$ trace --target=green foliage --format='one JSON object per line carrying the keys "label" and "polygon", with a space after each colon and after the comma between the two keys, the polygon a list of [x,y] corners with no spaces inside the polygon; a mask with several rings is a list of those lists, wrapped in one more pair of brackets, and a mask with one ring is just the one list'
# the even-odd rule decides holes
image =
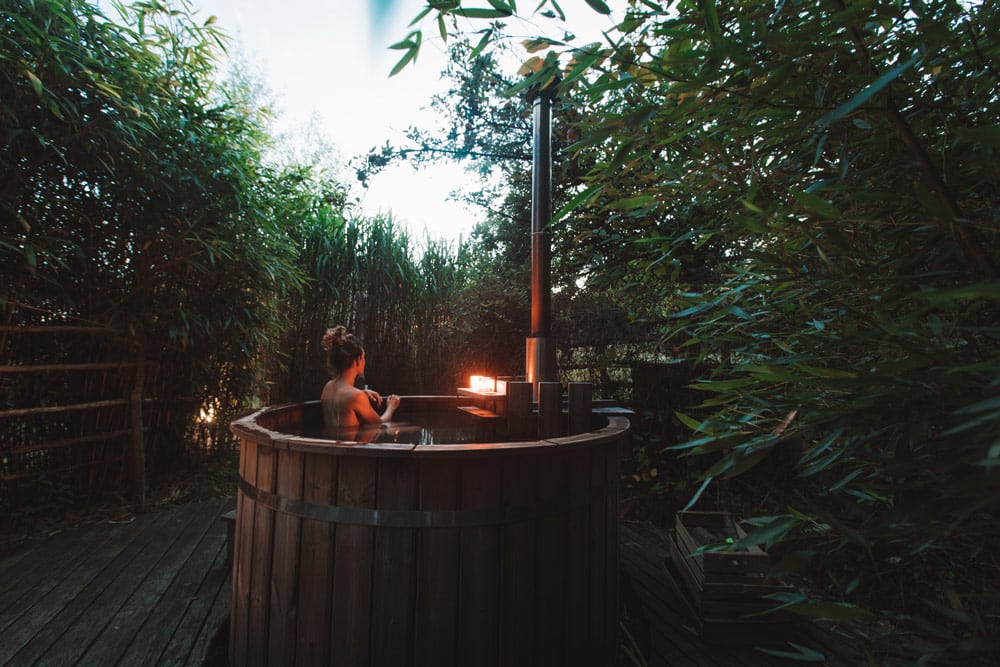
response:
{"label": "green foliage", "polygon": [[[507,94],[518,82],[502,72],[496,61],[511,54],[479,54],[467,41],[457,40],[450,47],[451,57],[443,76],[453,83],[447,92],[431,100],[441,122],[432,128],[410,128],[400,146],[386,145],[370,151],[357,173],[362,182],[392,162],[406,161],[415,166],[444,160],[460,162],[482,179],[480,189],[465,193],[466,202],[482,211],[485,219],[475,227],[468,242],[468,284],[457,297],[454,307],[458,329],[472,345],[457,346],[470,352],[463,365],[496,374],[520,372],[523,367],[523,339],[528,333],[530,267],[532,120],[527,96],[512,97]],[[555,310],[556,328],[567,335],[558,338],[569,343],[559,351],[565,364],[612,363],[612,359],[596,362],[609,350],[608,339],[621,343],[622,312],[614,308],[599,308],[576,286],[576,280],[602,261],[576,249],[580,244],[600,245],[609,239],[591,237],[590,229],[576,238],[576,218],[555,221],[561,227],[554,236],[553,281],[560,291]],[[571,101],[557,101],[553,122],[553,195],[557,205],[570,211],[596,192],[592,189],[577,194],[576,186],[583,173],[579,162],[566,159],[565,149],[579,138],[575,125],[579,118]],[[595,327],[593,336],[584,336],[581,326],[570,323],[582,316]],[[530,48],[544,48],[558,42],[542,40]],[[604,385],[614,384],[605,374]],[[614,299],[603,299],[605,306]]]}
{"label": "green foliage", "polygon": [[[344,187],[319,177],[307,166],[276,166],[265,161],[267,109],[257,102],[256,82],[245,76],[216,87],[215,56],[224,43],[212,20],[197,24],[186,5],[136,4],[111,20],[87,2],[64,0],[42,3],[6,0],[0,22],[0,115],[4,119],[0,161],[0,276],[0,309],[6,323],[87,322],[110,326],[134,342],[150,365],[145,395],[151,398],[149,464],[157,470],[195,445],[223,449],[233,440],[227,426],[236,413],[266,401],[316,398],[326,376],[318,341],[327,327],[342,322],[358,333],[373,352],[368,373],[386,391],[453,390],[459,369],[423,361],[446,359],[453,344],[453,319],[447,306],[464,286],[459,249],[432,243],[421,253],[390,217],[351,218]],[[204,411],[215,419],[197,419]]]}
{"label": "green foliage", "polygon": [[135,340],[159,372],[150,374],[150,394],[164,413],[150,418],[160,425],[151,444],[153,460],[177,456],[195,415],[205,406],[215,410],[221,424],[209,440],[218,444],[227,440],[226,418],[252,397],[260,380],[250,363],[282,323],[280,304],[271,298],[279,284],[293,285],[298,278],[291,246],[273,209],[284,205],[272,197],[271,174],[259,167],[264,135],[253,117],[234,112],[223,92],[212,87],[213,59],[221,39],[210,22],[196,24],[183,3],[174,9],[150,3],[133,6],[113,21],[85,2],[62,0],[42,3],[5,0],[0,26],[0,109],[4,130],[0,150],[0,271],[3,277],[0,307],[8,323],[38,322],[37,312],[50,314],[42,321],[82,320],[111,326]]}
{"label": "green foliage", "polygon": [[414,127],[409,128],[401,145],[386,144],[371,150],[357,169],[358,179],[363,183],[393,162],[406,161],[414,166],[443,160],[463,162],[469,170],[485,178],[498,171],[506,175],[529,167],[531,158],[531,123],[530,110],[524,101],[507,98],[504,93],[514,82],[500,71],[493,55],[473,56],[474,51],[466,41],[459,41],[449,47],[450,59],[442,76],[454,83],[446,93],[432,97],[431,107],[441,119],[440,126],[430,130]]}
{"label": "green foliage", "polygon": [[[439,241],[427,241],[421,249],[390,216],[358,217],[346,212],[336,199],[320,194],[329,184],[314,181],[304,172],[281,198],[295,221],[288,224],[302,283],[288,283],[280,297],[286,324],[268,356],[262,359],[270,384],[266,401],[271,404],[316,399],[328,377],[325,354],[319,344],[326,329],[341,323],[360,337],[367,350],[366,382],[379,391],[405,394],[452,393],[456,385],[456,376],[463,371],[454,332],[455,320],[452,304],[464,288],[465,272],[460,249]],[[312,193],[296,211],[287,207],[296,193]]]}
{"label": "green foliage", "polygon": [[[629,285],[647,298],[631,300],[633,316],[654,324],[663,351],[709,369],[691,386],[707,396],[700,406],[677,415],[692,431],[677,451],[705,459],[693,502],[707,503],[711,489],[741,512],[789,516],[762,543],[780,539],[775,552],[811,554],[811,572],[826,574],[827,594],[853,604],[879,606],[907,613],[935,635],[912,647],[924,655],[971,649],[987,629],[997,550],[997,379],[1000,375],[997,286],[998,177],[995,165],[1000,11],[995,3],[945,0],[903,2],[631,3],[607,43],[578,47],[537,37],[530,41],[526,86],[562,77],[561,96],[578,101],[580,138],[570,150],[584,175],[560,217],[573,220],[572,261],[593,289]],[[897,591],[923,587],[940,608],[962,609],[964,620],[918,609]]]}

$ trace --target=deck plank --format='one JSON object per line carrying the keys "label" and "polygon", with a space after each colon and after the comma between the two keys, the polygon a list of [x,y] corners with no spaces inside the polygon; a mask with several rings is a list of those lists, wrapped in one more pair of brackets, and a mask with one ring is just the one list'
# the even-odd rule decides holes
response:
{"label": "deck plank", "polygon": [[[165,515],[158,513],[152,516],[136,518],[135,534],[123,533],[125,539],[121,542],[115,541],[108,542],[110,553],[101,553],[98,560],[86,568],[88,576],[77,579],[71,576],[64,579],[64,586],[57,591],[57,596],[65,599],[65,604],[57,607],[54,615],[47,617],[49,610],[39,608],[38,614],[46,616],[44,624],[11,658],[12,664],[33,664],[53,654],[53,647],[60,642],[67,644],[74,638],[79,638],[83,643],[76,653],[55,651],[53,664],[71,664],[95,634],[91,626],[103,627],[107,619],[87,613],[90,606],[104,593],[105,589],[114,584],[117,571],[124,568],[153,536]],[[59,566],[57,560],[52,563],[53,568]]]}
{"label": "deck plank", "polygon": [[[215,554],[205,576],[172,635],[155,663],[159,667],[179,667],[185,665],[202,665],[215,634],[228,622],[232,591],[231,580],[226,562],[226,548],[224,542]],[[147,662],[134,663],[125,660],[122,664],[152,664]]]}
{"label": "deck plank", "polygon": [[[68,531],[37,545],[29,545],[0,564],[0,575],[10,576],[11,586],[3,588],[5,604],[0,616],[0,665],[155,664],[168,639],[184,645],[182,665],[199,651],[198,665],[229,608],[228,594],[222,594],[228,575],[225,566],[225,525],[216,519],[226,499],[214,499],[208,502],[173,506],[139,515],[129,524],[103,524]],[[182,583],[193,577],[199,593],[210,597],[200,608],[192,601],[181,618],[200,616],[187,637],[180,636],[182,620],[170,636],[160,625],[164,617],[177,613],[177,603],[191,597],[191,588]],[[153,655],[150,661],[126,659],[130,650]],[[193,648],[205,636],[200,649]]]}
{"label": "deck plank", "polygon": [[[221,499],[216,505],[209,504],[191,525],[191,539],[183,542],[183,534],[176,544],[177,561],[169,570],[165,561],[158,566],[158,577],[144,584],[143,595],[136,598],[148,612],[142,624],[132,636],[127,646],[111,652],[112,657],[120,653],[122,664],[162,664],[160,657],[180,628],[197,623],[188,634],[197,634],[208,611],[195,609],[196,613],[190,613],[193,606],[197,605],[203,592],[209,595],[208,604],[212,604],[221,584],[217,582],[206,586],[212,576],[225,578],[225,558],[226,534],[214,525],[232,501]],[[98,644],[94,644],[87,655],[93,655]]]}
{"label": "deck plank", "polygon": [[122,524],[103,524],[86,528],[60,533],[24,546],[21,550],[0,562],[0,579],[6,584],[0,592],[0,615],[4,620],[0,625],[0,634],[22,614],[60,585],[64,578],[71,576],[74,568],[82,562],[84,556],[92,552],[127,529]]}
{"label": "deck plank", "polygon": [[2,581],[11,582],[11,588],[19,588],[20,595],[0,616],[0,665],[10,660],[30,642],[72,602],[130,542],[128,534],[119,527],[113,527],[108,530],[88,530],[79,535],[61,535],[49,541],[58,548],[32,550],[31,559],[38,567],[26,572],[4,573]]}
{"label": "deck plank", "polygon": [[[139,541],[136,548],[125,551],[95,579],[95,585],[91,586],[69,607],[82,622],[71,622],[61,631],[49,625],[44,634],[44,642],[37,642],[29,645],[33,650],[42,652],[37,664],[58,666],[75,663],[95,642],[100,643],[119,636],[119,622],[130,626],[130,618],[119,615],[131,596],[160,560],[164,553],[172,547],[176,540],[178,525],[187,527],[189,516],[183,511],[163,513],[153,519],[152,525],[156,528],[144,532],[145,539]],[[113,664],[110,654],[94,664]],[[95,635],[95,627],[100,629]]]}
{"label": "deck plank", "polygon": [[[110,618],[107,630],[90,643],[81,659],[82,664],[114,664],[126,651],[143,628],[150,614],[167,592],[175,578],[207,530],[206,516],[214,522],[223,509],[221,503],[212,513],[178,512],[172,532],[175,537],[155,543],[162,546],[150,550],[148,559],[139,559],[143,563],[148,563],[148,569],[134,573],[134,586],[124,585],[117,600],[121,600],[116,612]],[[114,608],[117,602],[109,601],[108,608]]]}

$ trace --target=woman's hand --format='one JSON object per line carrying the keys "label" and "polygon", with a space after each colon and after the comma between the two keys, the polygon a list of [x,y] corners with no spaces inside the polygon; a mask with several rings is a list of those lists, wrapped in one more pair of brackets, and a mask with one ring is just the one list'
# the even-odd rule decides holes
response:
{"label": "woman's hand", "polygon": [[393,415],[400,402],[400,396],[393,394],[388,396],[387,401],[387,407],[381,416],[381,420],[383,423],[391,421]]}
{"label": "woman's hand", "polygon": [[379,393],[367,388],[363,390],[368,397],[369,400],[376,406],[380,406],[382,403],[382,398]]}

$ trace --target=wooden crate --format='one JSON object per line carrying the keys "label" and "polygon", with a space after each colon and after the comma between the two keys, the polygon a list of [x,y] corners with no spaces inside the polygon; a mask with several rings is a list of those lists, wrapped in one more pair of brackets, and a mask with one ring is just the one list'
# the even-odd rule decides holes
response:
{"label": "wooden crate", "polygon": [[773,593],[792,591],[793,587],[768,577],[770,563],[768,553],[757,547],[739,551],[708,553],[692,556],[697,547],[727,538],[738,539],[746,534],[727,512],[678,512],[670,539],[670,560],[688,596],[701,637],[707,641],[717,642],[765,644],[786,641],[791,617],[784,611],[755,616],[779,604],[763,596]]}

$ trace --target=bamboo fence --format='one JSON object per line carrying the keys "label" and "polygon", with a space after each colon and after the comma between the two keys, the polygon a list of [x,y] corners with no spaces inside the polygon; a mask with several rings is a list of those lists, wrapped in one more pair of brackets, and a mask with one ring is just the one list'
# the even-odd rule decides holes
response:
{"label": "bamboo fence", "polygon": [[141,348],[130,341],[125,342],[111,329],[93,326],[53,325],[12,326],[0,325],[0,508],[5,512],[27,508],[56,497],[81,502],[109,495],[128,495],[141,509],[145,503],[146,486],[143,412],[146,365]]}

